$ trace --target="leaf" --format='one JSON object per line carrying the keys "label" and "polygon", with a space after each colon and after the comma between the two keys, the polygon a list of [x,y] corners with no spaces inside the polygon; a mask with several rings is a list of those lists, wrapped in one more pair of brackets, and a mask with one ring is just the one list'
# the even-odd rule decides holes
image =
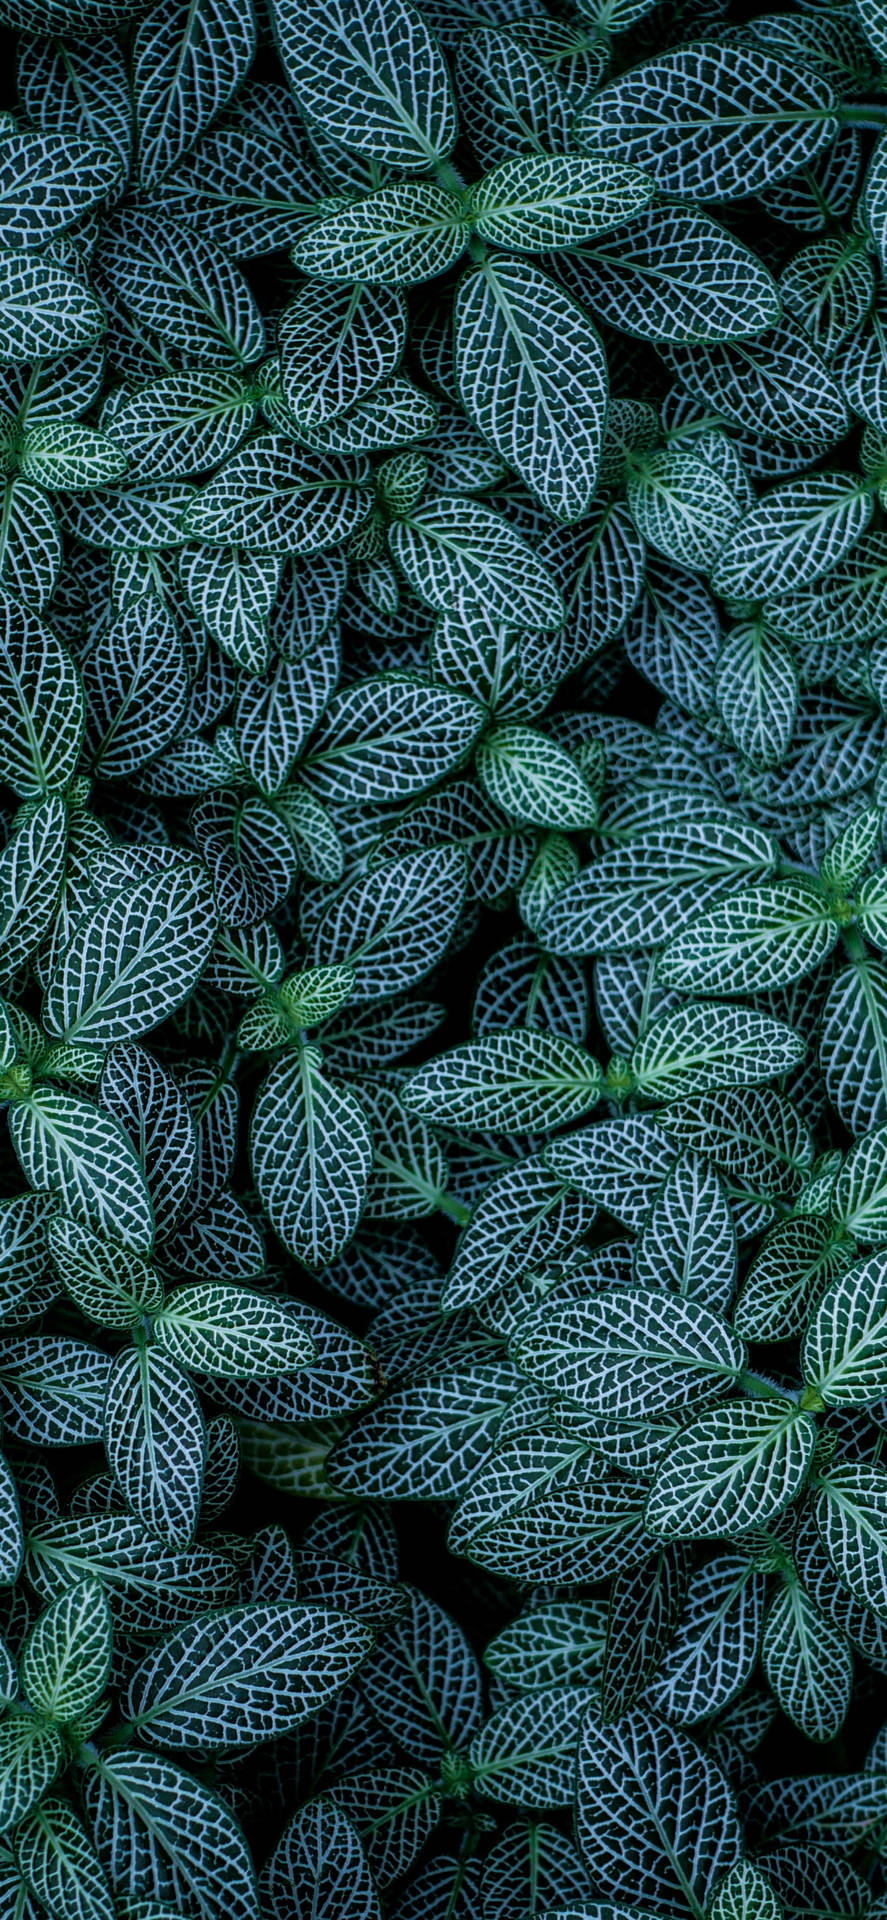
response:
{"label": "leaf", "polygon": [[843,1635],[824,1619],[797,1580],[784,1587],[771,1606],[765,1627],[762,1656],[765,1673],[782,1709],[809,1740],[826,1741],[834,1737],[843,1722],[850,1700],[853,1666],[849,1645]]}
{"label": "leaf", "polygon": [[170,1549],[132,1517],[104,1514],[97,1516],[68,1516],[62,1521],[43,1521],[33,1528],[29,1540],[28,1577],[42,1601],[54,1600],[85,1579],[102,1582],[116,1624],[125,1632],[153,1637],[231,1599],[234,1583],[232,1562],[205,1546],[193,1546],[184,1552]]}
{"label": "leaf", "polygon": [[608,158],[610,152],[651,174],[659,191],[715,203],[754,194],[769,183],[800,172],[836,134],[835,98],[827,83],[804,67],[791,66],[753,47],[702,41],[659,55],[613,80],[579,111],[575,126],[576,143]]}
{"label": "leaf", "polygon": [[0,716],[6,748],[4,779],[21,798],[38,797],[66,787],[74,772],[82,743],[84,724],[83,695],[76,666],[51,629],[0,588]]}
{"label": "leaf", "polygon": [[189,683],[184,651],[173,619],[157,597],[147,595],[128,606],[112,621],[88,652],[82,664],[86,710],[87,739],[95,773],[104,780],[124,780],[169,744],[179,732],[186,711]]}
{"label": "leaf", "polygon": [[529,1604],[487,1644],[483,1656],[484,1663],[505,1686],[523,1692],[570,1682],[581,1686],[592,1683],[599,1677],[605,1644],[606,1612],[601,1601],[554,1601]]}
{"label": "leaf", "polygon": [[106,1047],[132,1039],[154,1027],[186,999],[196,983],[214,942],[218,921],[211,889],[197,861],[169,868],[132,889],[111,896],[104,907],[80,920],[62,953],[47,989],[44,1015],[49,1031],[70,1041]]}
{"label": "leaf", "polygon": [[541,1262],[566,1254],[592,1226],[597,1208],[570,1191],[571,1173],[550,1168],[541,1156],[527,1156],[486,1184],[461,1237],[441,1295],[441,1307],[448,1312],[480,1301],[508,1283],[516,1271],[533,1271]]}
{"label": "leaf", "polygon": [[799,677],[792,650],[757,620],[735,626],[727,635],[717,657],[714,672],[714,690],[718,711],[740,753],[759,767],[770,768],[782,762],[789,749],[797,719],[799,695]]}
{"label": "leaf", "polygon": [[652,1116],[630,1115],[603,1121],[555,1141],[546,1150],[545,1159],[554,1173],[591,1201],[634,1229],[639,1228],[655,1201],[674,1163],[676,1153]]}
{"label": "leaf", "polygon": [[626,226],[615,229],[599,245],[583,247],[559,265],[572,291],[615,329],[646,341],[681,344],[731,341],[758,334],[777,323],[780,313],[779,288],[761,261],[730,232],[698,207],[670,205],[640,209]]}
{"label": "leaf", "polygon": [[736,1864],[719,1884],[708,1913],[712,1920],[756,1920],[782,1920],[783,1910],[765,1873],[750,1860],[745,1859]]}
{"label": "leaf", "polygon": [[865,530],[872,514],[872,501],[855,476],[840,472],[805,477],[774,489],[733,527],[712,568],[712,586],[724,597],[749,600],[810,586],[843,557]]}
{"label": "leaf", "polygon": [[805,882],[791,879],[762,884],[728,898],[695,919],[661,950],[657,972],[664,983],[685,992],[756,993],[791,983],[820,967],[839,939],[839,923],[827,898]]}
{"label": "leaf", "polygon": [[637,1709],[610,1728],[603,1725],[594,1711],[587,1715],[580,1737],[577,1768],[576,1839],[594,1887],[615,1900],[643,1900],[662,1913],[679,1916],[689,1909],[702,1913],[720,1875],[736,1864],[742,1848],[742,1834],[729,1784],[714,1761],[683,1733],[655,1715]]}
{"label": "leaf", "polygon": [[31,958],[54,919],[64,878],[67,841],[67,812],[62,796],[51,796],[33,807],[29,817],[22,820],[0,854],[0,986],[9,987],[25,961]]}
{"label": "leaf", "polygon": [[550,1302],[524,1318],[509,1351],[518,1366],[553,1394],[565,1396],[598,1416],[629,1420],[649,1418],[670,1407],[686,1408],[728,1391],[743,1369],[746,1357],[744,1345],[723,1321],[696,1300],[681,1301],[661,1290],[616,1288],[595,1298],[554,1305]]}
{"label": "leaf", "polygon": [[596,825],[598,810],[594,793],[569,755],[542,733],[528,727],[507,723],[486,734],[478,747],[475,764],[478,778],[492,800],[520,825],[526,824],[565,831],[588,829]]}
{"label": "leaf", "polygon": [[646,1522],[651,1532],[666,1538],[732,1538],[754,1527],[764,1528],[784,1510],[799,1491],[811,1463],[818,1428],[812,1418],[791,1405],[781,1409],[766,1401],[737,1402],[700,1415],[670,1448],[655,1478],[646,1511]]}
{"label": "leaf", "polygon": [[84,1098],[43,1086],[10,1110],[9,1123],[14,1147],[27,1179],[38,1191],[57,1195],[73,1217],[120,1244],[139,1252],[151,1246],[154,1228],[151,1200],[134,1150],[119,1124]]}
{"label": "leaf", "polygon": [[820,1478],[812,1511],[821,1540],[841,1582],[881,1620],[887,1620],[887,1477],[882,1467],[865,1462],[837,1461]]}
{"label": "leaf", "polygon": [[332,696],[300,771],[316,795],[326,803],[352,806],[405,799],[424,791],[460,766],[485,726],[484,708],[466,695],[394,674],[390,678],[370,677]]}
{"label": "leaf", "polygon": [[175,1547],[186,1547],[193,1538],[199,1517],[206,1443],[204,1422],[198,1398],[186,1374],[164,1354],[143,1348],[118,1354],[111,1371],[105,1408],[105,1446],[109,1467],[129,1507],[145,1526]]}
{"label": "leaf", "polygon": [[647,1694],[647,1703],[677,1725],[692,1728],[711,1718],[742,1693],[760,1657],[767,1580],[742,1551],[717,1554],[691,1576],[686,1602]]}
{"label": "leaf", "polygon": [[[220,1797],[173,1762],[128,1747],[95,1758],[85,1781],[85,1798],[95,1842],[115,1894],[130,1890],[132,1868],[137,1866],[138,1894],[201,1912],[202,1920],[258,1920],[259,1908],[253,1870],[245,1839],[235,1819]],[[122,1834],[129,1836],[128,1844],[119,1840]]]}
{"label": "leaf", "polygon": [[552,1809],[571,1804],[577,1739],[585,1712],[593,1705],[594,1689],[573,1685],[541,1689],[530,1696],[511,1701],[494,1711],[472,1741],[468,1755],[475,1789],[485,1799],[499,1805]]}
{"label": "leaf", "polygon": [[312,431],[334,421],[368,396],[398,370],[406,341],[407,317],[403,296],[391,290],[364,286],[308,285],[302,287],[280,318],[279,337],[283,390],[287,405],[301,430]]}
{"label": "leaf", "polygon": [[188,507],[183,524],[186,538],[217,546],[242,546],[250,553],[286,558],[292,554],[312,555],[347,540],[366,519],[371,503],[363,465],[349,470],[333,460],[309,452],[278,435],[261,434],[233,455]]}
{"label": "leaf", "polygon": [[[557,521],[576,521],[589,511],[596,487],[608,393],[607,363],[597,333],[579,306],[530,262],[491,259],[461,280],[454,308],[456,370],[462,402],[471,422]],[[544,625],[543,620],[527,616],[527,625]]]}
{"label": "leaf", "polygon": [[200,235],[167,221],[152,219],[149,209],[118,212],[113,222],[106,222],[95,259],[104,284],[120,302],[137,327],[155,336],[187,364],[211,367],[238,367],[261,358],[266,343],[260,309],[243,274],[224,253],[210,246]]}
{"label": "leaf", "polygon": [[318,0],[295,6],[291,0],[276,0],[273,16],[277,44],[283,66],[307,122],[321,125],[330,136],[351,150],[406,172],[421,172],[448,153],[456,138],[455,109],[445,62],[420,13],[406,0],[362,0],[351,8],[336,0],[331,7]]}
{"label": "leaf", "polygon": [[641,829],[625,842],[596,857],[549,903],[536,930],[545,947],[556,953],[585,955],[624,951],[663,943],[729,889],[767,875],[775,863],[775,847],[765,834],[731,819],[706,818],[702,807],[699,818]]}
{"label": "leaf", "polygon": [[670,1100],[716,1087],[744,1086],[782,1074],[803,1058],[807,1046],[802,1036],[782,1022],[753,1010],[727,1004],[720,1006],[683,1006],[654,1020],[631,1056],[631,1069],[639,1089],[648,1097]]}
{"label": "leaf", "polygon": [[524,541],[501,515],[475,500],[454,496],[441,496],[435,505],[414,509],[408,518],[391,526],[387,537],[392,554],[419,600],[441,613],[464,611],[470,617],[487,615],[512,627],[530,626],[546,631],[562,624],[565,609],[555,583]]}
{"label": "leaf", "polygon": [[300,1314],[288,1300],[278,1300],[250,1289],[229,1283],[200,1282],[175,1288],[153,1320],[156,1342],[179,1366],[222,1379],[270,1379],[301,1370],[316,1358],[315,1344]]}
{"label": "leaf", "polygon": [[295,1059],[281,1061],[271,1070],[253,1109],[249,1151],[260,1196],[274,1228],[289,1250],[307,1266],[322,1268],[336,1258],[355,1231],[363,1204],[372,1160],[372,1137],[359,1103],[348,1090],[332,1085],[321,1072],[318,1049],[302,1044]]}
{"label": "leaf", "polygon": [[113,1047],[106,1057],[101,1077],[101,1094],[103,1104],[124,1129],[138,1153],[151,1199],[158,1234],[163,1238],[171,1232],[185,1205],[195,1170],[197,1147],[194,1123],[183,1092],[169,1071],[161,1066],[141,1047],[129,1045]]}
{"label": "leaf", "polygon": [[310,278],[335,283],[367,282],[374,285],[405,288],[442,275],[460,256],[471,236],[460,199],[440,186],[423,182],[390,185],[316,219],[294,246],[291,256],[296,267]]}
{"label": "leaf", "polygon": [[53,1720],[63,1723],[76,1721],[88,1713],[103,1692],[109,1679],[112,1653],[112,1627],[108,1604],[98,1580],[88,1579],[70,1587],[42,1613],[26,1640],[21,1662],[22,1689],[33,1706]]}
{"label": "leaf", "polygon": [[600,1098],[601,1081],[599,1065],[582,1049],[554,1035],[515,1031],[455,1048],[410,1076],[402,1095],[409,1110],[444,1124],[476,1130],[527,1133],[536,1129],[549,1130],[594,1107]]}
{"label": "leaf", "polygon": [[633,1277],[641,1287],[667,1287],[686,1300],[696,1300],[718,1313],[726,1310],[732,1296],[736,1273],[736,1247],[735,1232],[725,1189],[715,1170],[700,1156],[688,1151],[677,1159],[642,1225],[633,1255]]}
{"label": "leaf", "polygon": [[[404,991],[422,979],[445,953],[455,934],[465,897],[465,863],[461,849],[442,847],[385,863],[377,872],[357,877],[339,891],[318,920],[312,950],[314,961],[322,966],[339,966],[346,962],[351,970],[350,998],[357,1003],[372,1003]],[[417,771],[421,742],[414,741],[412,770]]]}
{"label": "leaf", "polygon": [[5,1833],[15,1826],[42,1797],[65,1765],[66,1751],[59,1728],[39,1721],[27,1710],[12,1708],[0,1724],[0,1833]]}
{"label": "leaf", "polygon": [[654,451],[637,462],[628,482],[627,501],[635,526],[646,541],[670,560],[691,570],[709,571],[741,517],[741,505],[732,486],[705,461],[679,448]]}
{"label": "leaf", "polygon": [[314,1716],[344,1687],[372,1649],[374,1635],[365,1624],[329,1609],[300,1604],[244,1605],[194,1621],[142,1660],[129,1684],[125,1711],[143,1736],[173,1750],[206,1755],[253,1746],[258,1741],[282,1735]]}
{"label": "leaf", "polygon": [[471,222],[485,240],[520,251],[542,252],[573,247],[639,212],[653,196],[653,185],[647,176],[611,161],[572,156],[514,158],[505,160],[470,190],[467,206]]}
{"label": "leaf", "polygon": [[1,365],[65,354],[92,344],[103,336],[106,324],[103,309],[80,275],[24,249],[8,249],[0,253],[0,326],[2,330]]}
{"label": "leaf", "polygon": [[334,1914],[345,1920],[381,1920],[381,1908],[361,1843],[351,1822],[335,1803],[321,1795],[308,1802],[289,1820],[262,1874],[263,1895],[267,1894],[269,1920],[289,1920],[294,1901],[300,1901],[316,1913],[318,1920],[331,1920]]}
{"label": "leaf", "polygon": [[451,1499],[469,1483],[479,1463],[488,1454],[495,1429],[521,1384],[517,1371],[505,1362],[479,1363],[411,1387],[394,1390],[383,1404],[363,1415],[351,1433],[336,1444],[328,1463],[331,1483],[342,1492],[368,1499]]}
{"label": "leaf", "polygon": [[372,1708],[373,1715],[411,1759],[430,1768],[438,1766],[447,1750],[465,1748],[482,1717],[481,1677],[477,1659],[464,1633],[436,1602],[412,1589],[406,1615],[383,1634],[376,1649],[361,1670],[360,1687]]}
{"label": "leaf", "polygon": [[823,1010],[819,1041],[820,1062],[829,1096],[845,1125],[854,1133],[862,1133],[887,1121],[887,967],[864,957],[840,972],[831,987]]}
{"label": "leaf", "polygon": [[818,1302],[809,1324],[803,1350],[803,1365],[809,1393],[826,1406],[859,1406],[873,1403],[887,1396],[887,1258],[882,1254],[875,1254],[857,1263],[835,1278]]}
{"label": "leaf", "polygon": [[250,67],[255,50],[255,26],[251,6],[244,7],[231,0],[197,0],[197,4],[184,5],[181,0],[163,0],[140,25],[133,47],[133,80],[140,184],[147,188],[171,169],[232,97]]}
{"label": "leaf", "polygon": [[75,1813],[62,1799],[48,1798],[35,1808],[17,1828],[14,1842],[16,1861],[30,1888],[46,1909],[61,1920],[78,1920],[86,1911],[92,1920],[114,1920],[115,1910],[104,1870]]}

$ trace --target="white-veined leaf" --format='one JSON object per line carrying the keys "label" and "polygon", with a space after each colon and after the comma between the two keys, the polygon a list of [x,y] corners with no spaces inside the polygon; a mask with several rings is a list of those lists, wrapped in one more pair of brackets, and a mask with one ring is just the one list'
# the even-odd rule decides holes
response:
{"label": "white-veined leaf", "polygon": [[581,1115],[597,1104],[602,1089],[599,1065],[582,1049],[556,1035],[515,1030],[457,1047],[410,1075],[402,1095],[408,1109],[441,1124],[474,1130],[527,1133],[539,1129],[546,1131]]}
{"label": "white-veined leaf", "polygon": [[455,932],[465,899],[465,863],[461,849],[442,847],[391,861],[369,875],[356,877],[339,892],[317,922],[311,955],[318,966],[339,966],[346,962],[352,971],[350,997],[355,1003],[379,1001],[409,988],[426,975],[444,954]]}
{"label": "white-veined leaf", "polygon": [[310,278],[333,283],[366,283],[385,287],[406,288],[430,280],[445,272],[465,250],[471,231],[461,199],[432,182],[392,184],[316,219],[292,249],[293,264]]}
{"label": "white-veined leaf", "polygon": [[48,626],[5,591],[0,593],[0,721],[4,734],[4,779],[21,798],[32,798],[67,786],[76,768],[83,737],[84,707],[80,678],[73,660]]}
{"label": "white-veined leaf", "polygon": [[456,138],[455,109],[445,59],[418,10],[407,0],[331,0],[275,0],[273,15],[278,48],[287,76],[308,123],[315,123],[346,148],[406,172],[422,172],[449,152]]}
{"label": "white-veined leaf", "polygon": [[[454,311],[456,369],[461,399],[470,420],[556,520],[571,523],[589,511],[596,487],[608,393],[607,363],[597,332],[580,307],[531,262],[493,258],[463,278],[457,293]],[[545,624],[529,616],[526,625]]]}
{"label": "white-veined leaf", "polygon": [[738,1536],[756,1526],[764,1528],[784,1510],[799,1491],[811,1463],[817,1435],[816,1421],[792,1404],[780,1408],[774,1401],[736,1402],[700,1415],[668,1450],[654,1482],[646,1510],[646,1522],[652,1532],[667,1538],[703,1539]]}
{"label": "white-veined leaf", "polygon": [[104,1047],[133,1039],[157,1025],[187,998],[197,981],[214,942],[218,924],[216,905],[206,875],[196,861],[184,861],[178,866],[162,869],[158,876],[110,898],[102,908],[83,917],[58,960],[46,993],[45,1018],[49,1032],[70,1041]]}
{"label": "white-veined leaf", "polygon": [[882,1466],[866,1462],[838,1461],[820,1476],[813,1511],[820,1538],[840,1581],[882,1621],[887,1620],[887,1474]]}
{"label": "white-veined leaf", "polygon": [[609,1289],[598,1297],[559,1304],[549,1301],[523,1320],[509,1350],[517,1365],[554,1395],[564,1395],[593,1414],[618,1419],[642,1419],[668,1408],[688,1408],[728,1391],[742,1371],[746,1358],[746,1347],[725,1321],[696,1300],[682,1301],[660,1289]]}
{"label": "white-veined leaf", "polygon": [[755,1010],[730,1004],[681,1006],[653,1021],[631,1056],[631,1068],[639,1090],[648,1098],[672,1100],[718,1087],[745,1087],[783,1074],[805,1057],[806,1039],[787,1024]]}
{"label": "white-veined leaf", "polygon": [[95,1756],[85,1782],[85,1800],[95,1843],[115,1894],[126,1895],[133,1891],[143,1898],[169,1901],[176,1910],[197,1912],[203,1920],[259,1920],[259,1904],[252,1862],[241,1829],[221,1797],[173,1762],[129,1747]]}
{"label": "white-veined leaf", "polygon": [[316,1348],[309,1329],[291,1303],[230,1283],[200,1282],[175,1288],[154,1318],[154,1336],[162,1349],[183,1367],[220,1379],[269,1379],[301,1370],[316,1358]]}
{"label": "white-veined leaf", "polygon": [[501,515],[477,500],[451,495],[411,511],[409,518],[390,526],[388,536],[391,552],[420,601],[443,613],[464,611],[469,616],[491,617],[510,627],[533,627],[546,631],[561,625],[565,616],[564,602],[549,572],[538,560],[529,546]]}
{"label": "white-veined leaf", "polygon": [[193,1538],[199,1517],[205,1454],[205,1427],[199,1400],[185,1372],[165,1354],[141,1347],[118,1354],[110,1375],[105,1406],[105,1448],[109,1467],[129,1507],[148,1529],[173,1546],[186,1547]]}
{"label": "white-veined leaf", "polygon": [[250,1153],[258,1190],[273,1227],[290,1251],[307,1266],[323,1268],[338,1256],[357,1227],[372,1164],[372,1136],[361,1107],[350,1090],[335,1086],[322,1075],[318,1050],[302,1044],[296,1058],[280,1061],[272,1070],[256,1101],[251,1122]]}
{"label": "white-veined leaf", "polygon": [[149,187],[170,170],[229,101],[248,71],[255,51],[256,37],[252,6],[234,0],[161,0],[138,28],[132,51],[134,102],[138,149],[138,173],[141,186]]}
{"label": "white-veined leaf", "polygon": [[608,1898],[648,1902],[653,1910],[676,1916],[694,1908],[701,1916],[720,1876],[737,1862],[744,1842],[731,1788],[719,1767],[692,1739],[657,1716],[638,1710],[607,1728],[594,1710],[586,1717],[579,1743],[576,1789],[576,1837],[593,1885]]}
{"label": "white-veined leaf", "polygon": [[655,188],[647,175],[608,160],[571,155],[510,158],[502,162],[470,190],[466,209],[473,225],[485,240],[523,252],[544,252],[576,246],[639,212],[650,201]]}
{"label": "white-veined leaf", "polygon": [[827,1406],[865,1406],[887,1397],[887,1254],[876,1253],[853,1265],[834,1279],[816,1305],[809,1324],[803,1350],[803,1369],[809,1392]]}
{"label": "white-veined leaf", "polygon": [[753,195],[770,182],[798,173],[836,135],[835,97],[827,82],[806,68],[788,64],[750,46],[720,45],[715,39],[697,42],[654,57],[610,82],[576,115],[575,138],[580,146],[642,168],[653,177],[659,190],[692,199],[716,202]]}
{"label": "white-veined leaf", "polygon": [[729,341],[759,334],[780,319],[780,296],[775,280],[755,254],[701,208],[667,204],[638,212],[627,226],[617,229],[597,246],[586,247],[558,264],[571,289],[616,330],[648,341],[687,344],[699,341]]}
{"label": "white-veined leaf", "polygon": [[189,506],[184,519],[185,537],[217,546],[242,546],[250,553],[288,557],[293,554],[314,554],[345,541],[367,517],[372,503],[363,466],[350,471],[336,462],[303,449],[280,436],[263,433],[235,454]]}
{"label": "white-veined leaf", "polygon": [[823,1742],[834,1737],[844,1720],[851,1696],[853,1665],[849,1643],[841,1632],[825,1620],[798,1580],[791,1580],[776,1597],[767,1616],[761,1656],[767,1679],[782,1709],[808,1739]]}
{"label": "white-veined leaf", "polygon": [[112,1654],[112,1624],[107,1600],[97,1579],[87,1579],[71,1586],[43,1611],[26,1640],[21,1661],[21,1680],[24,1693],[34,1707],[52,1719],[61,1722],[74,1721],[89,1713],[108,1683]]}
{"label": "white-veined leaf", "polygon": [[685,992],[753,994],[791,983],[814,971],[827,957],[839,939],[840,928],[827,897],[800,880],[788,879],[760,885],[728,898],[695,919],[664,947],[658,962],[658,975],[666,984]]}
{"label": "white-veined leaf", "polygon": [[43,1085],[10,1110],[9,1121],[13,1143],[27,1179],[38,1191],[57,1195],[68,1212],[110,1239],[139,1252],[151,1247],[155,1223],[149,1192],[133,1146],[118,1123],[84,1098]]}

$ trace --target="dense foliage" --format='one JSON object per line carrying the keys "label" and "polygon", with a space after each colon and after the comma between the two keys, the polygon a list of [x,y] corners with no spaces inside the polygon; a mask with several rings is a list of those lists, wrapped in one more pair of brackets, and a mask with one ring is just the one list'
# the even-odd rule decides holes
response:
{"label": "dense foliage", "polygon": [[887,591],[887,0],[809,0],[769,15],[706,0],[360,0],[170,0],[0,0],[10,110],[0,115],[0,1321],[0,1920],[833,1920],[887,1909]]}

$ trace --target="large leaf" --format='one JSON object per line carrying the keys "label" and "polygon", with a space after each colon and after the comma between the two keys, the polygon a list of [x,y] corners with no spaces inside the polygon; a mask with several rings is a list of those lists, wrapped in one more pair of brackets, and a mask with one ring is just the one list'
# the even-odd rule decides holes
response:
{"label": "large leaf", "polygon": [[0,590],[0,720],[4,735],[4,779],[22,799],[65,788],[75,770],[83,737],[84,721],[83,693],[75,664],[50,628],[6,592]]}
{"label": "large leaf", "polygon": [[412,511],[409,518],[390,527],[388,538],[393,555],[419,599],[440,613],[457,612],[491,617],[512,627],[535,627],[546,631],[561,625],[565,614],[563,601],[550,575],[504,517],[476,500],[450,495]]}
{"label": "large leaf", "polygon": [[739,1535],[756,1526],[765,1527],[786,1508],[799,1491],[811,1463],[817,1435],[816,1421],[790,1404],[781,1408],[776,1403],[756,1400],[731,1404],[699,1416],[669,1449],[656,1477],[645,1514],[650,1531],[668,1538],[704,1539]]}
{"label": "large leaf", "polygon": [[558,1306],[549,1302],[523,1320],[510,1350],[517,1364],[553,1394],[562,1394],[596,1414],[622,1419],[648,1418],[669,1407],[686,1408],[728,1391],[744,1367],[745,1347],[723,1320],[696,1301],[681,1302],[659,1289],[608,1289],[602,1296]]}
{"label": "large leaf", "polygon": [[421,172],[448,153],[456,138],[455,110],[445,60],[419,12],[408,0],[356,0],[356,4],[322,0],[275,0],[274,23],[278,47],[287,75],[308,122],[317,124],[344,146],[402,171]]}
{"label": "large leaf", "polygon": [[251,1127],[250,1150],[256,1183],[273,1227],[290,1251],[308,1266],[323,1268],[337,1257],[355,1230],[363,1204],[372,1160],[372,1136],[359,1102],[349,1090],[335,1086],[322,1074],[318,1049],[302,1044],[296,1058],[281,1061],[272,1070],[255,1103]]}
{"label": "large leaf", "polygon": [[114,1241],[138,1251],[150,1247],[155,1226],[149,1192],[133,1146],[117,1122],[84,1098],[43,1085],[11,1109],[9,1119],[13,1143],[27,1179],[39,1191],[56,1195],[69,1213]]}
{"label": "large leaf", "polygon": [[593,1710],[586,1719],[579,1742],[576,1793],[576,1830],[579,1847],[595,1888],[613,1900],[642,1901],[661,1914],[682,1920],[688,1911],[701,1916],[720,1876],[737,1862],[742,1848],[742,1833],[729,1784],[714,1761],[689,1738],[657,1716],[639,1710],[606,1728]]}
{"label": "large leaf", "polygon": [[147,1738],[166,1748],[206,1755],[249,1746],[291,1730],[320,1711],[350,1679],[373,1646],[373,1632],[362,1622],[330,1609],[301,1604],[251,1604],[211,1615],[186,1627],[142,1661],[129,1684],[126,1710],[133,1725]]}
{"label": "large leaf", "polygon": [[71,1041],[105,1047],[132,1039],[156,1026],[189,996],[199,977],[214,942],[219,918],[207,877],[197,862],[189,861],[160,871],[158,876],[110,897],[104,906],[80,920],[53,973],[46,995],[45,1018],[49,1031]]}
{"label": "large leaf", "polygon": [[[86,1805],[95,1843],[115,1893],[128,1894],[134,1869],[138,1893],[144,1898],[169,1901],[177,1910],[197,1912],[203,1920],[259,1920],[259,1904],[251,1858],[241,1830],[222,1798],[175,1763],[130,1747],[95,1756],[85,1784]],[[121,1847],[120,1834],[127,1834],[127,1842]]]}
{"label": "large leaf", "polygon": [[133,49],[133,79],[140,182],[147,187],[171,168],[230,99],[249,68],[255,49],[255,28],[252,7],[237,0],[161,0],[138,29]]}
{"label": "large leaf", "polygon": [[645,340],[689,344],[696,341],[727,341],[755,335],[777,322],[781,310],[777,285],[755,254],[706,213],[694,208],[674,205],[651,208],[636,214],[630,223],[608,235],[600,244],[580,250],[560,265],[572,290],[614,328]]}
{"label": "large leaf", "polygon": [[754,48],[720,44],[712,39],[657,56],[607,84],[577,115],[576,138],[584,148],[636,165],[652,175],[661,191],[699,200],[716,202],[757,193],[767,183],[797,173],[836,135],[835,98],[828,84],[806,68],[788,64]]}
{"label": "large leaf", "polygon": [[199,1402],[188,1377],[175,1362],[147,1347],[118,1354],[111,1373],[105,1406],[105,1445],[108,1463],[127,1504],[146,1527],[174,1546],[186,1547],[193,1538],[199,1518],[206,1444],[204,1420]]}
{"label": "large leaf", "polygon": [[461,281],[454,309],[456,369],[463,406],[478,430],[520,477],[556,520],[570,522],[587,514],[595,492],[608,393],[606,358],[597,334],[580,307],[534,265],[506,259],[491,259]]}
{"label": "large leaf", "polygon": [[601,1088],[600,1068],[584,1050],[551,1034],[514,1031],[463,1045],[411,1074],[403,1094],[406,1106],[423,1117],[456,1127],[507,1133],[546,1130],[576,1118],[597,1104]]}

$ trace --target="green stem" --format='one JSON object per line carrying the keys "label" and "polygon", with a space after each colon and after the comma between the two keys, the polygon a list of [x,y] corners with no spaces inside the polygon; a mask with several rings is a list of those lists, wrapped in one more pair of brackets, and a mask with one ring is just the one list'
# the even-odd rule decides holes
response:
{"label": "green stem", "polygon": [[445,1193],[440,1193],[437,1198],[437,1209],[462,1227],[467,1224],[471,1216],[471,1209],[453,1197]]}
{"label": "green stem", "polygon": [[849,104],[840,106],[835,110],[834,117],[840,126],[857,126],[881,132],[887,129],[887,105],[876,103],[862,103],[855,105]]}

